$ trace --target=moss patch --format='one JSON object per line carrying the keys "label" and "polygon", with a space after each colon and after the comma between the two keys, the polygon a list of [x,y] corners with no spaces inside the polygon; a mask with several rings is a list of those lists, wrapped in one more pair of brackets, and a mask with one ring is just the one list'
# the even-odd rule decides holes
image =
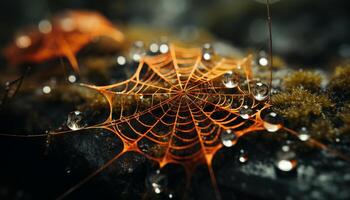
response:
{"label": "moss patch", "polygon": [[306,125],[311,123],[316,118],[320,118],[324,110],[329,109],[333,107],[333,103],[331,101],[327,96],[314,94],[304,89],[300,88],[295,88],[290,91],[286,91],[276,95],[272,96],[272,104],[274,105],[274,109],[287,119],[291,125]]}
{"label": "moss patch", "polygon": [[320,75],[318,73],[310,71],[304,71],[300,70],[291,74],[291,75],[286,77],[283,82],[283,85],[286,90],[291,90],[297,87],[299,87],[308,90],[312,92],[317,92],[319,91],[321,87],[321,83],[322,79]]}
{"label": "moss patch", "polygon": [[331,98],[339,104],[344,104],[345,102],[350,103],[350,65],[346,65],[348,66],[337,67],[334,73],[331,78],[328,88],[329,94]]}

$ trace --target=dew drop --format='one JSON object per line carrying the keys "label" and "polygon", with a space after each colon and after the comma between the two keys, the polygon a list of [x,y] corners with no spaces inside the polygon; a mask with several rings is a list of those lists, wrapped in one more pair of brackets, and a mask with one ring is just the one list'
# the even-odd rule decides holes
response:
{"label": "dew drop", "polygon": [[233,131],[229,129],[221,133],[221,140],[222,144],[226,147],[231,147],[235,144],[237,139],[237,135],[233,132],[231,132]]}
{"label": "dew drop", "polygon": [[296,157],[295,152],[291,151],[279,151],[277,153],[275,165],[277,172],[277,174],[281,175],[284,174],[284,175],[289,173],[296,172],[297,165],[297,161],[295,157]]}
{"label": "dew drop", "polygon": [[169,51],[169,45],[165,43],[164,43],[160,45],[159,48],[160,53],[165,54]]}
{"label": "dew drop", "polygon": [[126,58],[123,56],[118,56],[117,59],[117,64],[120,66],[122,66],[126,64]]}
{"label": "dew drop", "polygon": [[157,53],[159,50],[159,45],[156,43],[151,43],[149,47],[149,50],[153,53]]}
{"label": "dew drop", "polygon": [[277,164],[278,168],[283,171],[290,171],[294,168],[293,163],[292,161],[288,160],[281,159],[283,160],[279,160]]}
{"label": "dew drop", "polygon": [[15,40],[15,44],[16,42],[17,47],[22,49],[27,48],[30,46],[31,46],[32,42],[31,38],[27,35],[22,35],[18,36]]}
{"label": "dew drop", "polygon": [[267,66],[268,64],[269,63],[267,58],[263,57],[261,57],[258,62],[259,64],[259,65],[263,66]]}
{"label": "dew drop", "polygon": [[238,159],[239,163],[243,164],[247,162],[248,160],[248,156],[246,152],[242,149],[241,148]]}
{"label": "dew drop", "polygon": [[71,172],[71,168],[70,167],[66,167],[65,172],[67,173],[65,174],[70,174]]}
{"label": "dew drop", "polygon": [[71,83],[75,83],[77,79],[75,75],[69,75],[68,77],[68,81]]}
{"label": "dew drop", "polygon": [[74,111],[68,114],[67,123],[68,128],[72,130],[79,130],[87,126],[87,122],[85,121],[83,113],[79,111]]}
{"label": "dew drop", "polygon": [[70,17],[66,17],[60,20],[60,26],[65,32],[69,32],[74,30],[75,28],[74,20]]}
{"label": "dew drop", "polygon": [[207,43],[203,45],[202,52],[202,59],[207,60],[205,61],[210,61],[212,58],[214,54],[214,50],[211,44]]}
{"label": "dew drop", "polygon": [[43,20],[41,20],[38,25],[38,28],[41,33],[46,34],[50,33],[52,30],[52,25],[50,21],[45,19]]}
{"label": "dew drop", "polygon": [[144,48],[144,43],[141,41],[136,41],[133,45],[130,51],[130,56],[135,62],[139,62],[142,57],[146,54],[146,52]]}
{"label": "dew drop", "polygon": [[156,170],[155,172],[150,173],[146,179],[146,185],[150,190],[156,194],[159,194],[166,190],[168,183],[168,181],[166,175],[160,172],[160,170]]}
{"label": "dew drop", "polygon": [[168,194],[168,198],[170,199],[174,199],[175,197],[175,196],[172,192]]}
{"label": "dew drop", "polygon": [[45,86],[42,88],[42,92],[45,94],[50,94],[51,92],[51,87],[49,86]]}
{"label": "dew drop", "polygon": [[231,71],[228,71],[228,72],[224,74],[223,79],[223,81],[222,81],[226,88],[233,88],[237,87],[239,82],[238,83],[238,78],[236,74]]}
{"label": "dew drop", "polygon": [[286,145],[283,145],[281,149],[282,149],[282,151],[286,152],[290,151],[290,146]]}
{"label": "dew drop", "polygon": [[279,130],[282,126],[282,119],[277,113],[273,112],[269,112],[264,118],[264,126],[267,131],[271,132],[275,132]]}
{"label": "dew drop", "polygon": [[263,124],[266,130],[270,132],[275,132],[279,130],[282,126],[282,119],[277,113],[273,112],[269,112],[263,119],[264,123]]}
{"label": "dew drop", "polygon": [[268,85],[265,85],[267,84],[260,82],[256,82],[258,83],[255,83],[252,89],[252,91],[254,98],[258,101],[262,101],[266,99],[267,99],[269,93],[269,89]]}
{"label": "dew drop", "polygon": [[248,105],[244,105],[240,108],[239,113],[241,118],[245,119],[249,119],[253,113],[253,111]]}
{"label": "dew drop", "polygon": [[310,137],[310,135],[306,127],[301,127],[300,131],[299,132],[299,136],[298,136],[301,141],[307,141]]}

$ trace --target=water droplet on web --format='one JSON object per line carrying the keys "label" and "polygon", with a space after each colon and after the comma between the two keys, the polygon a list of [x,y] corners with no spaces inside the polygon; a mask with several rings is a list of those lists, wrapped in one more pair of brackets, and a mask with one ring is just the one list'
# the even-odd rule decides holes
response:
{"label": "water droplet on web", "polygon": [[159,50],[159,45],[156,43],[151,43],[149,46],[149,50],[153,53],[157,53]]}
{"label": "water droplet on web", "polygon": [[222,144],[226,147],[230,147],[234,145],[236,143],[237,137],[237,136],[232,130],[228,129],[221,133],[221,140]]}
{"label": "water droplet on web", "polygon": [[239,81],[237,75],[231,71],[228,71],[228,72],[224,74],[223,79],[223,83],[226,88],[234,88],[238,86]]}
{"label": "water droplet on web", "polygon": [[72,130],[78,130],[83,128],[87,126],[87,123],[85,117],[82,112],[78,111],[74,111],[68,114],[67,123],[68,128]]}
{"label": "water droplet on web", "polygon": [[241,118],[245,119],[249,119],[252,114],[253,114],[253,110],[247,105],[244,105],[240,108],[239,113],[241,117]]}
{"label": "water droplet on web", "polygon": [[163,44],[160,44],[159,49],[160,53],[164,54],[168,52],[169,50],[169,45],[165,43],[161,43]]}
{"label": "water droplet on web", "polygon": [[275,112],[270,112],[266,114],[263,119],[264,123],[263,124],[266,130],[270,132],[275,132],[279,130],[282,126],[282,121],[283,121],[281,117]]}
{"label": "water droplet on web", "polygon": [[203,45],[202,52],[202,59],[207,60],[205,61],[210,61],[212,58],[214,54],[214,50],[211,44],[207,43]]}
{"label": "water droplet on web", "polygon": [[306,127],[301,127],[301,129],[299,131],[299,136],[298,136],[301,141],[307,141],[310,137],[309,131],[308,131]]}
{"label": "water droplet on web", "polygon": [[265,85],[267,84],[260,82],[258,82],[254,84],[252,88],[252,92],[254,97],[257,101],[262,101],[266,99],[267,99],[267,98],[269,94],[269,89],[268,85]]}
{"label": "water droplet on web", "polygon": [[168,181],[166,175],[162,173],[161,172],[160,170],[156,170],[155,172],[150,173],[146,179],[146,185],[148,188],[149,189],[156,194],[159,194],[166,190],[168,183]]}

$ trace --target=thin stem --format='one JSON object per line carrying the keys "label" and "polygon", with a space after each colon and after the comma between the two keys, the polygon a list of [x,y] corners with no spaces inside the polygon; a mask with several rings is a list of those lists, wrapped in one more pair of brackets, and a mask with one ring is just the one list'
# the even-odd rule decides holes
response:
{"label": "thin stem", "polygon": [[273,50],[272,33],[272,21],[270,9],[270,0],[266,0],[267,18],[268,22],[269,40],[269,54],[270,72],[270,87],[269,100],[271,100],[272,86],[272,79],[273,61]]}

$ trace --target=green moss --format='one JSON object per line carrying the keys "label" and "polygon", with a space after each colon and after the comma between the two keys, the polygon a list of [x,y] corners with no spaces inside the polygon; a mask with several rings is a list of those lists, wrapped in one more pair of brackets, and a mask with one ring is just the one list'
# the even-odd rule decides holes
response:
{"label": "green moss", "polygon": [[340,135],[347,134],[345,135],[350,135],[350,104],[346,104],[344,107],[340,108],[337,114],[337,116],[341,122],[342,125],[339,128],[339,133]]}
{"label": "green moss", "polygon": [[332,77],[331,78],[328,88],[329,94],[331,98],[339,104],[339,103],[343,104],[342,103],[346,102],[350,103],[350,65],[346,65],[348,66],[337,67]]}
{"label": "green moss", "polygon": [[298,87],[308,90],[312,92],[317,92],[319,91],[321,87],[321,83],[322,79],[320,75],[318,73],[310,71],[304,71],[300,70],[300,71],[295,72],[283,79],[283,85],[286,90],[291,90]]}
{"label": "green moss", "polygon": [[314,122],[309,125],[310,126],[309,131],[311,135],[312,138],[317,139],[326,139],[331,141],[335,139],[337,136],[337,132],[330,120],[320,118],[322,119],[318,119]]}
{"label": "green moss", "polygon": [[324,95],[320,95],[312,93],[310,91],[300,88],[295,88],[288,91],[283,92],[272,97],[272,104],[274,105],[274,109],[282,115],[286,119],[288,123],[294,127],[297,126],[307,125],[314,121],[315,119],[320,118],[325,110],[333,108],[334,105],[328,97]]}
{"label": "green moss", "polygon": [[309,71],[300,71],[292,73],[292,74],[284,79],[282,92],[272,97],[272,104],[274,105],[274,109],[282,115],[285,119],[287,126],[297,131],[302,126],[307,127],[311,135],[314,139],[334,141],[336,138],[347,135],[350,135],[350,64],[349,66],[337,67],[329,81],[326,91],[321,90],[322,77],[315,72]]}

